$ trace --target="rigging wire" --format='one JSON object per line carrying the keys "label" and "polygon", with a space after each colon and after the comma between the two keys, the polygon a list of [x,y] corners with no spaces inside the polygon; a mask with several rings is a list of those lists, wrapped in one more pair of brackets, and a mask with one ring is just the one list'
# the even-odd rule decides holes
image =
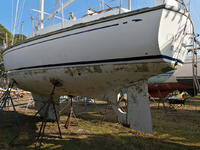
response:
{"label": "rigging wire", "polygon": [[[19,13],[20,13],[20,9],[19,9],[21,4],[19,0],[18,13],[17,14],[15,13],[16,16],[15,16],[13,21],[14,22],[13,24],[13,31],[15,30],[15,33],[17,28],[18,22],[19,21]],[[17,17],[17,19],[16,19],[16,24],[14,28],[14,23],[15,23],[15,17]],[[15,12],[17,8],[15,8]],[[15,28],[15,29],[14,29]]]}
{"label": "rigging wire", "polygon": [[139,6],[138,5],[138,1],[136,0],[134,1],[133,2],[133,6],[136,10]]}
{"label": "rigging wire", "polygon": [[26,0],[23,0],[21,10],[21,12],[18,19],[19,19],[19,21],[18,26],[19,24],[19,22],[20,24],[22,19],[24,7]]}
{"label": "rigging wire", "polygon": [[[15,34],[17,31],[18,29],[19,31],[18,30],[19,33],[22,29],[20,28],[22,28],[22,24],[21,19],[22,21],[23,11],[25,3],[26,0],[23,0],[20,4],[20,2],[19,0],[18,7],[19,8],[16,8],[17,13],[15,17],[17,17],[14,19],[18,18],[17,19],[15,23],[13,31],[14,29],[13,33],[14,31],[13,35],[14,37],[15,35]],[[11,43],[15,43],[15,39],[16,41],[15,37],[13,38],[13,42]],[[21,26],[20,24],[21,23]]]}
{"label": "rigging wire", "polygon": [[17,0],[16,10],[15,17],[14,27],[13,32],[12,42],[11,45],[15,44],[14,43],[15,33],[16,27],[17,17],[19,4],[19,0]]}
{"label": "rigging wire", "polygon": [[14,19],[13,14],[14,16],[14,4],[13,0],[12,0],[12,4],[11,17],[11,34],[12,32],[11,37],[12,39],[13,33],[13,24],[14,20],[12,19]]}
{"label": "rigging wire", "polygon": [[191,8],[191,0],[187,0],[190,2],[187,3],[189,12],[190,12]]}
{"label": "rigging wire", "polygon": [[99,11],[101,9],[100,6],[100,0],[97,0],[97,2],[99,6]]}
{"label": "rigging wire", "polygon": [[18,26],[19,19],[21,12],[22,4],[23,3],[19,2],[19,8],[17,18],[17,24]]}
{"label": "rigging wire", "polygon": [[[53,9],[53,12],[57,10],[56,9],[60,0],[56,0],[56,2]],[[54,17],[49,20],[49,21],[52,26],[54,21],[55,21],[55,17]]]}
{"label": "rigging wire", "polygon": [[[21,3],[20,9],[19,9],[18,17],[17,17],[18,19],[17,19],[17,25],[16,25],[16,29],[18,29],[19,30],[19,32],[21,32],[22,29],[21,28],[22,28],[22,25],[25,22],[20,20],[22,20],[22,16],[23,16],[24,5],[25,5],[25,2],[26,0],[23,0],[23,2]],[[19,33],[19,34],[22,34],[22,33]],[[18,28],[19,27],[19,28]],[[15,39],[14,40],[15,40]],[[15,42],[15,41],[14,41]]]}

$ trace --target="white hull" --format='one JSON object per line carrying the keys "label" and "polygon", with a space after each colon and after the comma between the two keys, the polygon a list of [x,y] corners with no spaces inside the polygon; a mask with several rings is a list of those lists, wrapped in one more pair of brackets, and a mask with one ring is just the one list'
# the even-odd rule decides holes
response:
{"label": "white hull", "polygon": [[[151,77],[148,81],[148,84],[155,84],[172,83],[178,83],[177,79],[178,80],[185,80],[190,79],[191,81],[190,85],[194,84],[193,83],[193,73],[192,62],[193,56],[187,56],[184,63],[182,67],[181,67],[176,70],[165,73],[155,76]],[[200,56],[198,56],[197,61],[198,59],[197,63],[199,64],[200,63],[199,59],[200,61]],[[198,72],[197,77],[199,80],[200,76],[200,72]],[[198,64],[197,66],[197,70],[200,70],[200,66]]]}
{"label": "white hull", "polygon": [[[172,70],[175,63],[179,65],[184,62],[187,51],[181,44],[189,45],[189,39],[190,35],[183,35],[186,33],[193,33],[193,29],[190,20],[184,15],[179,12],[167,9],[162,6],[146,10],[142,10],[114,16],[97,20],[93,22],[87,23],[73,27],[65,29],[61,31],[33,40],[14,47],[4,52],[4,62],[9,78],[15,80],[20,88],[36,93],[46,95],[50,93],[52,87],[51,80],[58,80],[63,85],[55,91],[55,95],[78,95],[98,97],[114,89],[125,87],[133,86],[135,82],[142,80],[147,80],[149,77]],[[186,29],[184,24],[187,24]]]}

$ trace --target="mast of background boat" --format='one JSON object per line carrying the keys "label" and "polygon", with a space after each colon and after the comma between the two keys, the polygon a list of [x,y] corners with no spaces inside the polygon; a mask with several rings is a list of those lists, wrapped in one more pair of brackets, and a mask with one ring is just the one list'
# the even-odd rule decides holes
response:
{"label": "mast of background boat", "polygon": [[44,27],[44,21],[43,23],[44,17],[44,0],[40,0],[40,25],[39,23],[40,27],[38,28],[43,29]]}

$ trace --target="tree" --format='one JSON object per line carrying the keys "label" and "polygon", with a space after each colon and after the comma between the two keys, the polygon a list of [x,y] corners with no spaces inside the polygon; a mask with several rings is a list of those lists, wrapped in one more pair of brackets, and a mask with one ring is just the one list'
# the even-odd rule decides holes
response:
{"label": "tree", "polygon": [[[7,32],[8,40],[8,46],[11,46],[12,36],[12,35],[4,26],[0,24],[0,45],[3,45],[3,42],[6,42],[6,34]],[[26,36],[22,34],[15,34],[14,44],[15,43],[17,43],[22,41],[26,39]]]}
{"label": "tree", "polygon": [[3,45],[3,41],[6,41],[6,34],[7,32],[8,40],[8,45],[12,44],[11,43],[11,39],[12,35],[4,26],[0,24],[0,45]]}
{"label": "tree", "polygon": [[[0,24],[0,46],[2,46],[4,41],[5,43],[6,41],[6,35],[7,33],[8,46],[11,46],[12,36],[12,35],[4,26]],[[17,43],[22,41],[26,39],[26,36],[22,34],[15,34],[14,44],[15,43]],[[3,52],[0,48],[0,74],[5,70],[4,67],[3,63],[1,62],[3,62],[3,58],[2,57]]]}

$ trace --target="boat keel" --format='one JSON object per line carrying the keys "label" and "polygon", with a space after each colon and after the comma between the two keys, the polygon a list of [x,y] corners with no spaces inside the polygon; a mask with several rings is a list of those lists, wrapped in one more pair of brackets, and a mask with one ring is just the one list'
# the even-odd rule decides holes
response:
{"label": "boat keel", "polygon": [[135,85],[127,89],[127,112],[122,111],[118,104],[117,99],[116,101],[117,94],[118,93],[114,92],[107,97],[109,102],[111,103],[112,107],[116,113],[120,122],[120,123],[133,129],[138,130],[149,133],[153,133],[152,126],[152,121],[150,109],[148,92],[147,85],[147,81],[140,81],[136,83],[135,84]]}
{"label": "boat keel", "polygon": [[[112,106],[112,107],[117,115],[119,120],[122,125],[127,126],[135,130],[138,130],[149,133],[153,133],[152,126],[152,121],[149,103],[149,99],[147,85],[147,81],[140,81],[133,84],[135,85],[128,88],[127,89],[127,110],[125,113],[120,107],[117,98],[117,92],[116,91],[110,92],[104,96],[104,99],[108,101]],[[32,93],[33,97],[35,101],[35,108],[39,111],[48,100],[50,96],[45,96]],[[48,113],[48,119],[54,121],[56,120],[54,112],[53,107],[54,106],[50,105]],[[44,117],[46,108],[44,107],[39,113],[41,117]],[[59,118],[59,106],[57,102],[56,105],[56,109],[58,116],[58,120]],[[58,100],[60,98],[54,98],[54,100]]]}

